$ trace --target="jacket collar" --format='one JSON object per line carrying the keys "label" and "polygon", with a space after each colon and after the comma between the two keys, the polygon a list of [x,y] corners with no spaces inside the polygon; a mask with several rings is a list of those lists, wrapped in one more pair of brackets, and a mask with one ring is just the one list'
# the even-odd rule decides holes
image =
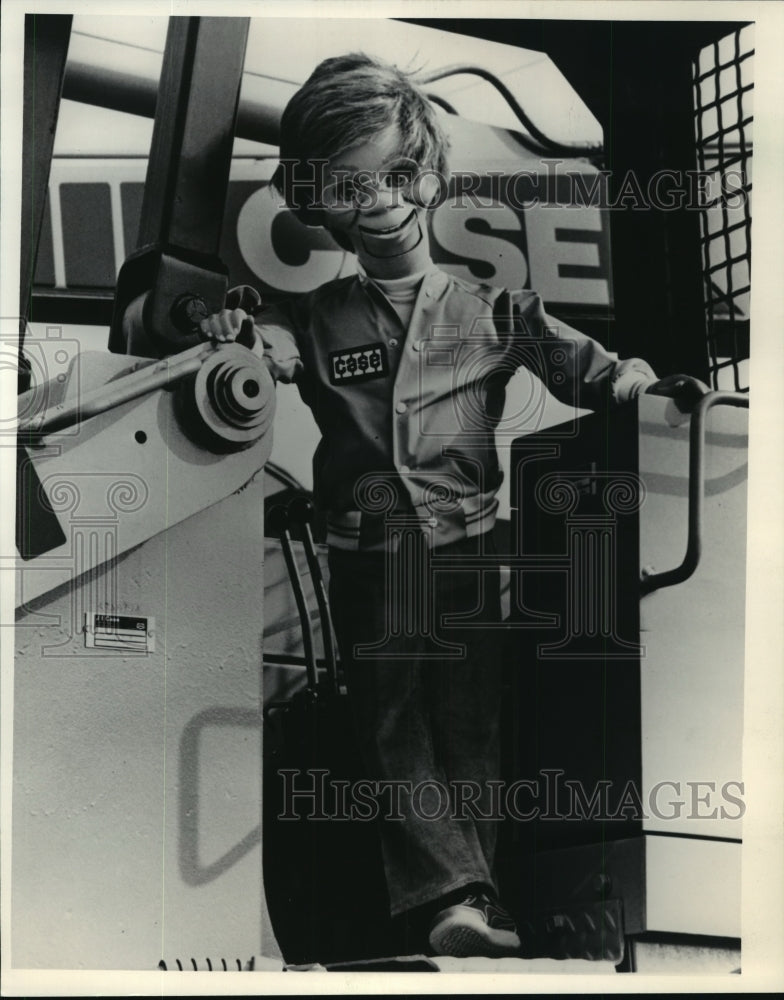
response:
{"label": "jacket collar", "polygon": [[[449,275],[433,264],[433,267],[425,273],[420,290],[420,294],[424,293],[428,298],[437,299],[441,297],[446,290],[450,280]],[[358,271],[357,276],[360,285],[365,288],[373,284],[372,280],[362,271]]]}

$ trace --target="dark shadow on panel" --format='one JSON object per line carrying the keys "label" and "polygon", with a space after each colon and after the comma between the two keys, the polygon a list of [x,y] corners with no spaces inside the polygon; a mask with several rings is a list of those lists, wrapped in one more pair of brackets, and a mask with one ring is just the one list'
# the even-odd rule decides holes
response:
{"label": "dark shadow on panel", "polygon": [[206,865],[201,862],[199,844],[200,814],[200,787],[201,741],[204,731],[209,727],[248,727],[258,730],[262,724],[259,711],[230,707],[215,707],[203,711],[194,716],[185,727],[180,742],[179,765],[179,866],[183,881],[192,886],[204,885],[219,877],[261,842],[261,827],[260,823],[214,862]]}

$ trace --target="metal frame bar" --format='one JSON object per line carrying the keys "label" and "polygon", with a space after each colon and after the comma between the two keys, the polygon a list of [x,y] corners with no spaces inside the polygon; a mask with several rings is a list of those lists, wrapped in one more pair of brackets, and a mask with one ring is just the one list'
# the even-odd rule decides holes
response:
{"label": "metal frame bar", "polygon": [[171,17],[169,22],[140,223],[138,247],[155,244],[179,247],[210,257],[217,256],[222,225],[249,22],[247,18]]}
{"label": "metal frame bar", "polygon": [[[223,221],[249,23],[249,18],[171,17],[169,23],[141,211],[137,249],[124,263],[118,278],[108,349],[158,357],[192,347],[199,333],[178,304],[189,301],[201,316],[219,310],[224,303],[229,278],[218,255]],[[125,326],[132,304],[140,303],[133,323]]]}
{"label": "metal frame bar", "polygon": [[[158,83],[145,77],[78,62],[67,64],[62,97],[87,104],[154,119],[158,97]],[[278,144],[281,109],[278,105],[245,98],[238,107],[235,134],[241,138],[274,145]],[[292,84],[292,94],[295,88]]]}
{"label": "metal frame bar", "polygon": [[30,385],[30,370],[23,351],[26,324],[31,312],[31,295],[50,172],[52,155],[73,15],[28,14],[25,19],[23,109],[21,243],[20,248],[20,301],[19,391],[25,391]]}

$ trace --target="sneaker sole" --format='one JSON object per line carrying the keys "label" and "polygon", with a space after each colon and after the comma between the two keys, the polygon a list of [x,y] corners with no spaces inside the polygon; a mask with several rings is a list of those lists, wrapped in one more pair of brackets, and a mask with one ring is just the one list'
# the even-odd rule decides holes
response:
{"label": "sneaker sole", "polygon": [[469,925],[464,919],[456,917],[440,922],[429,934],[429,943],[437,954],[459,958],[466,957],[499,957],[518,954],[521,946],[518,936],[510,931],[493,930],[483,923],[481,927]]}

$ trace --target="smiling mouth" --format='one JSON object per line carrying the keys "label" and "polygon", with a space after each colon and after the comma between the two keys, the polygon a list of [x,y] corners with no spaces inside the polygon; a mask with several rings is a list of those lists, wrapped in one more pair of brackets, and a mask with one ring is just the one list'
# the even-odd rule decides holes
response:
{"label": "smiling mouth", "polygon": [[398,224],[387,228],[379,229],[371,228],[360,224],[359,229],[363,235],[374,237],[384,237],[396,234],[404,230],[409,226],[416,215],[416,210],[412,210],[410,214]]}

